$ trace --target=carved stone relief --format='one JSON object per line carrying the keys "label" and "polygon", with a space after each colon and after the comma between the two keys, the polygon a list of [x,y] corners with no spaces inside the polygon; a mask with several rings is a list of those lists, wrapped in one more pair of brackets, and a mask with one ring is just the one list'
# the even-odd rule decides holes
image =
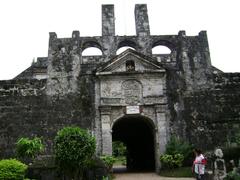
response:
{"label": "carved stone relief", "polygon": [[131,105],[135,105],[140,103],[142,99],[142,87],[141,83],[136,80],[127,80],[122,83],[122,87],[123,97],[124,99],[126,104]]}

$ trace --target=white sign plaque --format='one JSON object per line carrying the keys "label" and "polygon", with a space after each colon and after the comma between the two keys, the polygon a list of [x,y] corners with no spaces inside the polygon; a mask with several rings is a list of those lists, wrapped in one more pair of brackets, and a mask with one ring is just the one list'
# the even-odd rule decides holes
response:
{"label": "white sign plaque", "polygon": [[139,114],[140,112],[140,110],[139,106],[126,106],[126,114]]}

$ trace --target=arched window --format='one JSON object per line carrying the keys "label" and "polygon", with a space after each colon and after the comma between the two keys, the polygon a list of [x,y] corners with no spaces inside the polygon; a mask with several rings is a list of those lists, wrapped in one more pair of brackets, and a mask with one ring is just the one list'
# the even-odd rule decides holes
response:
{"label": "arched window", "polygon": [[95,47],[89,47],[85,49],[84,49],[82,53],[82,56],[101,56],[102,54],[102,52],[99,48]]}
{"label": "arched window", "polygon": [[116,53],[118,55],[128,49],[132,49],[135,50],[135,49],[129,46],[124,46],[120,48],[119,48]]}
{"label": "arched window", "polygon": [[158,45],[152,48],[152,54],[170,54],[171,53],[171,49],[170,49],[166,46],[162,45]]}
{"label": "arched window", "polygon": [[135,71],[135,62],[133,60],[130,60],[126,61],[126,71]]}

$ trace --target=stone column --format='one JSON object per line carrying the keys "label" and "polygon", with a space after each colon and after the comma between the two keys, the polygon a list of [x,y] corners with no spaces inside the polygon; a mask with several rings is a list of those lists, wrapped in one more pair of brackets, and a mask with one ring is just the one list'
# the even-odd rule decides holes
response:
{"label": "stone column", "polygon": [[112,4],[108,5],[102,5],[102,45],[103,55],[104,55],[107,57],[104,59],[108,60],[110,55],[115,55],[115,43],[114,39],[115,33],[115,20],[114,9],[114,5],[110,5]]}
{"label": "stone column", "polygon": [[165,152],[166,144],[167,144],[168,134],[167,135],[168,131],[167,114],[167,105],[163,104],[164,105],[157,105],[155,106],[156,110],[156,144],[155,149],[156,147],[156,154],[155,152],[156,158],[155,156],[156,162],[156,171],[158,172],[161,166],[160,164],[159,157],[159,156]]}
{"label": "stone column", "polygon": [[111,108],[109,107],[101,107],[100,109],[101,123],[102,145],[102,155],[112,155],[112,133],[110,123],[110,112]]}
{"label": "stone column", "polygon": [[159,143],[159,151],[161,154],[165,152],[165,147],[167,143],[167,130],[168,128],[166,114],[167,109],[167,105],[157,105],[156,108],[157,124],[158,137]]}
{"label": "stone column", "polygon": [[205,69],[206,67],[208,68],[212,67],[210,55],[209,45],[208,42],[207,33],[206,31],[202,31],[200,32],[199,33],[199,41],[201,45],[200,47],[201,49],[201,53],[204,54],[203,59],[206,62],[204,62],[206,66]]}
{"label": "stone column", "polygon": [[136,4],[135,7],[135,18],[136,32],[137,36],[146,36],[150,35],[150,30],[148,17],[147,6],[146,4]]}
{"label": "stone column", "polygon": [[150,30],[148,17],[147,6],[146,4],[136,4],[135,7],[135,20],[136,34],[138,38],[138,45],[142,48],[138,49],[138,51],[146,55],[151,55],[151,47],[152,49],[150,38],[149,39],[150,34]]}

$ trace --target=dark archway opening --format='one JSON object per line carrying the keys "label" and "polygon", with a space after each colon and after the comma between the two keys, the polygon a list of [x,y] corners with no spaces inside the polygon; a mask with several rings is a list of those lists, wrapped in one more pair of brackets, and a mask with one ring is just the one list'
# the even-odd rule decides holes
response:
{"label": "dark archway opening", "polygon": [[150,124],[149,120],[143,117],[137,116],[128,116],[118,120],[114,125],[112,129],[113,130],[112,135],[113,141],[120,141],[124,143],[127,147],[127,170],[130,171],[154,171],[155,167],[154,146],[154,133],[152,124]]}

